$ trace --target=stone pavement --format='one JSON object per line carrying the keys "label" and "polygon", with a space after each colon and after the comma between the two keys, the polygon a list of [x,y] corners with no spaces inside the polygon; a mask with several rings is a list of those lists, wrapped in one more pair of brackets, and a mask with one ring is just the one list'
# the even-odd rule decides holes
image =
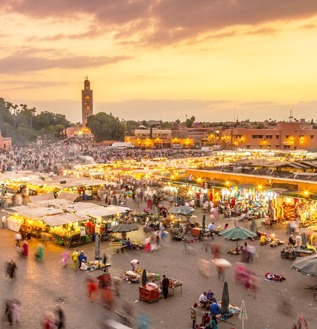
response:
{"label": "stone pavement", "polygon": [[[22,321],[18,328],[25,329],[41,328],[41,316],[47,310],[53,310],[58,303],[65,311],[67,322],[65,327],[69,329],[88,328],[101,328],[101,320],[109,316],[97,303],[90,303],[87,297],[85,282],[87,273],[74,271],[70,268],[62,268],[61,261],[62,247],[50,243],[45,250],[45,258],[43,263],[35,262],[34,255],[38,242],[35,238],[30,241],[30,251],[28,259],[23,259],[16,254],[14,243],[14,233],[0,228],[1,264],[13,258],[17,264],[17,280],[12,282],[4,278],[4,271],[0,283],[2,314],[4,313],[4,303],[7,298],[18,298],[22,304]],[[183,243],[167,239],[160,250],[152,253],[141,251],[132,251],[121,254],[112,253],[108,242],[102,242],[102,251],[106,251],[112,265],[110,271],[112,277],[119,275],[130,268],[130,260],[136,258],[140,260],[140,267],[182,281],[184,285],[182,294],[176,289],[175,296],[152,304],[138,301],[138,284],[121,283],[121,297],[117,298],[116,307],[120,311],[123,300],[128,301],[136,314],[143,312],[151,317],[151,329],[178,329],[191,328],[190,306],[198,300],[198,296],[204,291],[211,289],[217,298],[221,299],[223,283],[218,280],[217,273],[212,266],[210,278],[201,277],[198,270],[198,262],[201,258],[210,260],[211,256],[202,242],[193,243],[194,252],[184,253]],[[245,290],[243,285],[234,281],[233,268],[228,269],[226,276],[229,288],[230,302],[239,306],[244,298],[249,316],[244,328],[263,329],[269,324],[269,329],[289,329],[299,314],[303,314],[312,329],[316,324],[315,316],[317,308],[317,303],[313,298],[313,291],[305,289],[305,285],[317,283],[312,279],[290,269],[292,261],[281,259],[280,254],[281,247],[271,248],[267,246],[260,247],[257,240],[249,243],[255,245],[260,256],[248,267],[258,273],[258,289],[256,298]],[[216,235],[215,239],[223,248],[223,257],[234,264],[239,256],[227,255],[226,251],[235,246],[235,242],[229,241]],[[287,281],[272,283],[263,280],[265,272],[285,275]],[[218,328],[241,328],[241,322],[236,316],[225,322],[221,322]],[[94,244],[80,246],[90,260],[94,258]],[[143,229],[129,233],[129,238],[144,239]],[[285,298],[289,301],[289,314],[283,313],[280,308]],[[277,237],[286,239],[285,229],[273,228]],[[219,219],[215,224],[229,222],[233,219]],[[199,208],[195,213],[198,219],[203,216]],[[10,326],[1,321],[0,328],[6,328]],[[198,309],[198,319],[201,319],[202,310]],[[249,228],[249,222],[240,224]],[[207,225],[209,220],[207,215]]]}

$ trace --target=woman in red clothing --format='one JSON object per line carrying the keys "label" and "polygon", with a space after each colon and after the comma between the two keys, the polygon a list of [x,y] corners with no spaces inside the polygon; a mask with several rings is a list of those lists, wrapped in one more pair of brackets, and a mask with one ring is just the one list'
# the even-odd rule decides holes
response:
{"label": "woman in red clothing", "polygon": [[87,285],[88,297],[89,297],[91,302],[93,302],[98,291],[98,285],[97,281],[92,278],[88,278],[87,281]]}

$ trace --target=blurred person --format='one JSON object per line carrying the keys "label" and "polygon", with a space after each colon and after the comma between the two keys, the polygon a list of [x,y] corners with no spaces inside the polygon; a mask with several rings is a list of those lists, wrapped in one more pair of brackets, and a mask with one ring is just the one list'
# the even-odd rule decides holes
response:
{"label": "blurred person", "polygon": [[98,282],[94,279],[92,277],[88,277],[86,280],[87,290],[88,296],[91,302],[93,302],[95,299],[98,292]]}
{"label": "blurred person", "polygon": [[115,276],[113,279],[114,290],[116,295],[117,296],[119,297],[120,296],[120,292],[121,280],[119,277]]}
{"label": "blurred person", "polygon": [[5,314],[9,323],[10,326],[14,325],[13,324],[13,315],[12,302],[11,300],[7,300],[6,302],[5,309]]}
{"label": "blurred person", "polygon": [[300,234],[297,234],[295,238],[295,246],[296,248],[300,248],[302,245],[302,236],[301,238]]}
{"label": "blurred person", "polygon": [[62,264],[64,268],[68,265],[69,260],[70,256],[68,251],[69,250],[65,249],[62,254]]}
{"label": "blurred person", "polygon": [[200,259],[198,263],[199,273],[203,276],[207,278],[210,277],[210,262],[204,259]]}
{"label": "blurred person", "polygon": [[22,248],[21,255],[25,257],[28,257],[28,251],[29,247],[28,246],[28,242],[25,240],[23,240],[22,243]]}
{"label": "blurred person", "polygon": [[216,316],[217,315],[212,315],[212,318],[211,323],[212,329],[218,329],[218,322]]}
{"label": "blurred person", "polygon": [[211,252],[213,256],[213,260],[214,259],[220,258],[221,254],[221,248],[219,244],[217,243],[213,243],[211,247]]}
{"label": "blurred person", "polygon": [[21,303],[17,299],[13,299],[11,305],[11,309],[12,313],[13,323],[20,323],[21,317]]}
{"label": "blurred person", "polygon": [[146,315],[144,313],[140,313],[138,317],[137,324],[137,328],[140,329],[149,329],[150,327],[150,318]]}
{"label": "blurred person", "polygon": [[7,263],[6,273],[6,277],[7,277],[11,280],[15,279],[15,273],[17,269],[16,263],[11,259],[11,261]]}
{"label": "blurred person", "polygon": [[102,303],[108,310],[112,310],[114,306],[114,297],[111,288],[106,286],[105,288],[101,290],[101,297]]}
{"label": "blurred person", "polygon": [[20,245],[22,238],[21,234],[19,232],[17,233],[16,233],[14,237],[16,245],[16,246],[20,246]]}
{"label": "blurred person", "polygon": [[55,329],[55,323],[56,321],[54,313],[50,312],[51,311],[46,311],[43,316],[42,323],[42,328],[45,329]]}
{"label": "blurred person", "polygon": [[71,259],[72,257],[72,266],[74,270],[78,270],[78,258],[79,254],[78,250],[75,250],[72,254]]}
{"label": "blurred person", "polygon": [[44,248],[42,244],[39,244],[37,250],[36,255],[35,253],[35,258],[40,261],[43,261],[44,259]]}
{"label": "blurred person", "polygon": [[55,324],[57,328],[58,329],[64,329],[65,327],[65,314],[63,310],[62,310],[60,306],[57,306],[55,310]]}
{"label": "blurred person", "polygon": [[190,309],[191,311],[191,316],[192,324],[192,328],[194,329],[196,328],[197,314],[197,310],[196,310],[198,306],[198,305],[196,302],[193,306],[192,305]]}

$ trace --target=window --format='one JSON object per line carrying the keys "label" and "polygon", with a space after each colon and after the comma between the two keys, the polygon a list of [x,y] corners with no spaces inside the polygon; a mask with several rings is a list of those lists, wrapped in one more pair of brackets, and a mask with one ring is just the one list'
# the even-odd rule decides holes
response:
{"label": "window", "polygon": [[246,147],[248,149],[250,149],[250,144],[247,144]]}
{"label": "window", "polygon": [[284,145],[284,149],[290,149],[290,145]]}
{"label": "window", "polygon": [[266,135],[266,139],[272,139],[273,136],[271,135]]}
{"label": "window", "polygon": [[252,138],[255,139],[257,138],[257,135],[252,135]]}
{"label": "window", "polygon": [[262,149],[262,145],[260,143],[259,145],[259,149]]}
{"label": "window", "polygon": [[278,135],[276,135],[276,139],[279,139],[281,137]]}
{"label": "window", "polygon": [[311,139],[314,139],[314,135],[311,135]]}
{"label": "window", "polygon": [[271,145],[267,145],[267,149],[271,149]]}
{"label": "window", "polygon": [[289,135],[286,135],[285,138],[288,139],[289,137]]}
{"label": "window", "polygon": [[279,144],[276,144],[275,148],[278,149],[280,148]]}

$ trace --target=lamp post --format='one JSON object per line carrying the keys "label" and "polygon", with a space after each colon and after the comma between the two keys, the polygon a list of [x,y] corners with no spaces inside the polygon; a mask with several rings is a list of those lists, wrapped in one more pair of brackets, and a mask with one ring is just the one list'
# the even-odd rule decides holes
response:
{"label": "lamp post", "polygon": [[[95,260],[96,260],[100,261],[101,257],[100,252],[101,254],[100,248],[101,250],[101,240],[100,229],[100,225],[98,224],[96,225],[95,226]],[[98,266],[99,268],[100,266],[100,262]]]}

